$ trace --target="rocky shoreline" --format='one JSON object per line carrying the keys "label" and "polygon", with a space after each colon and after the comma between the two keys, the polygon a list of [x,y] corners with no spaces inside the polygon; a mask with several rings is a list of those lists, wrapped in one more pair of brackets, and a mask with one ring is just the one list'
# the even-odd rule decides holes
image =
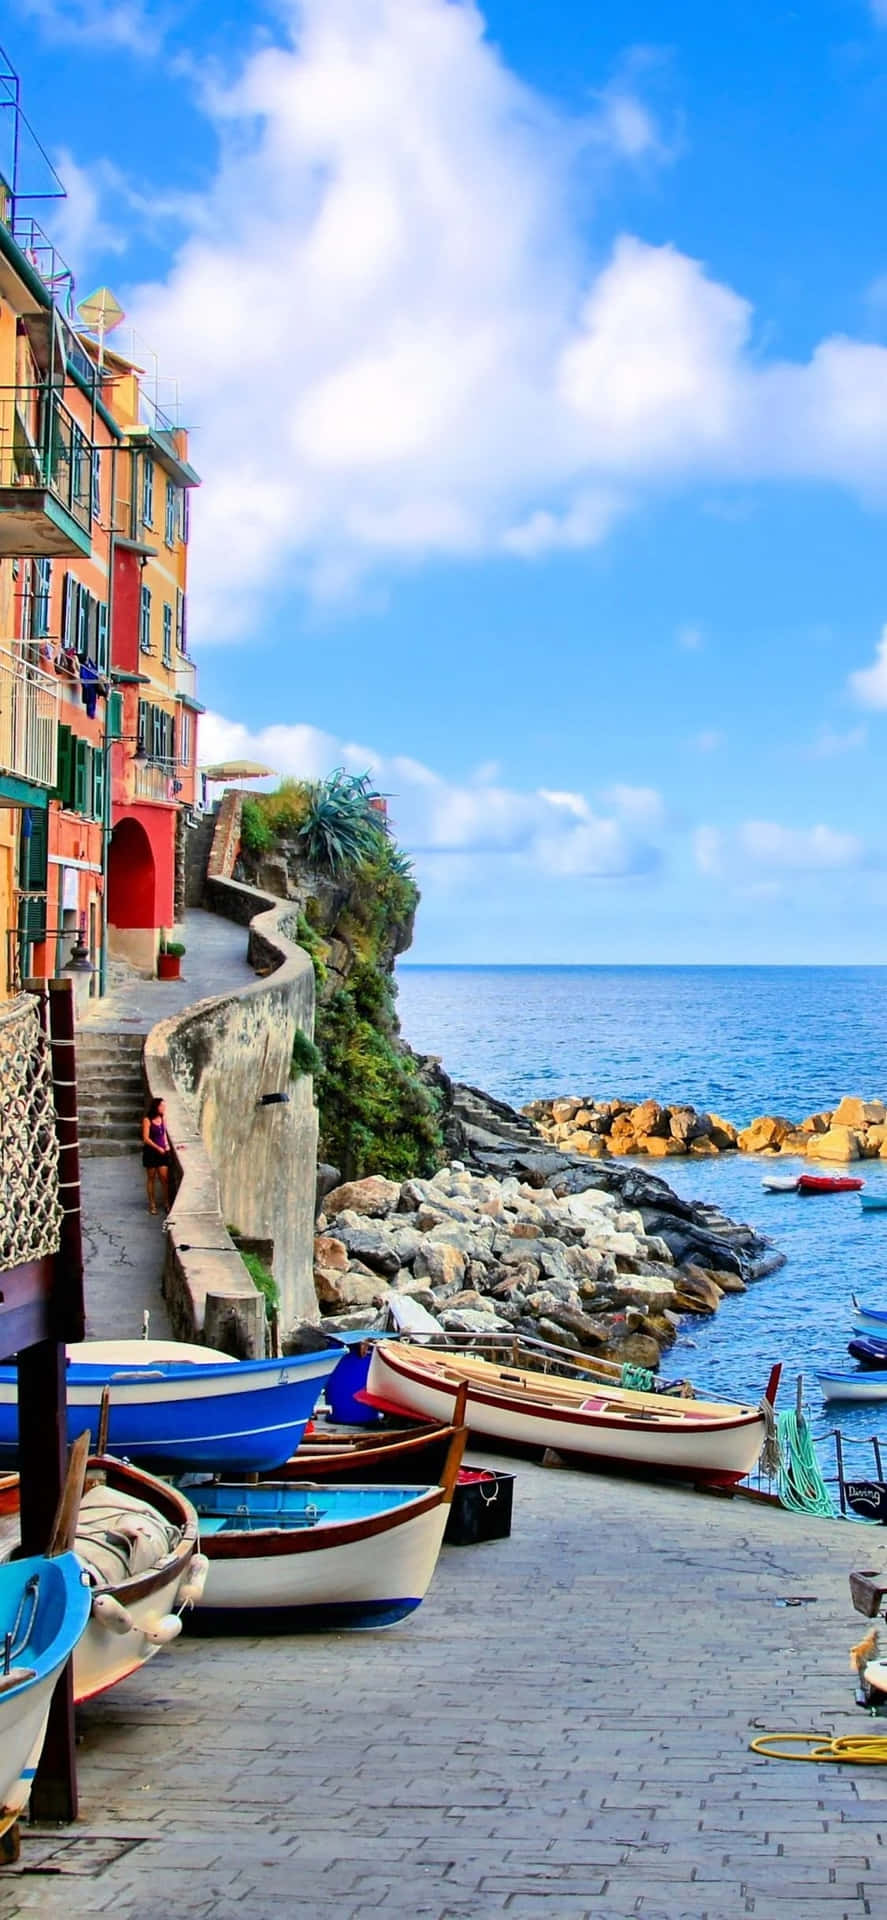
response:
{"label": "rocky shoreline", "polygon": [[374,1175],[335,1186],[323,1196],[315,1243],[315,1286],[323,1322],[331,1330],[381,1327],[393,1296],[412,1295],[451,1331],[518,1333],[655,1371],[684,1315],[713,1314],[727,1293],[739,1292],[783,1264],[783,1256],[750,1227],[731,1221],[715,1207],[683,1200],[661,1179],[642,1169],[615,1167],[548,1143],[528,1117],[468,1086],[451,1086],[447,1135],[453,1159],[430,1178],[398,1182]]}
{"label": "rocky shoreline", "polygon": [[710,1157],[729,1151],[788,1155],[833,1162],[847,1162],[864,1158],[887,1157],[887,1106],[884,1101],[845,1096],[834,1109],[824,1110],[797,1121],[774,1115],[760,1115],[741,1130],[715,1113],[701,1112],[688,1105],[662,1105],[653,1099],[634,1104],[619,1099],[598,1101],[580,1096],[534,1101],[522,1109],[546,1141],[572,1154],[598,1159],[610,1156]]}

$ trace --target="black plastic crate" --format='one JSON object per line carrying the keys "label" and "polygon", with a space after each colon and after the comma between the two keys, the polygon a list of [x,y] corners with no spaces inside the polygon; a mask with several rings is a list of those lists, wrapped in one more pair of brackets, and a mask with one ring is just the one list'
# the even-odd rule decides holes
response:
{"label": "black plastic crate", "polygon": [[473,1470],[460,1470],[444,1535],[445,1544],[468,1545],[507,1537],[511,1534],[514,1475],[491,1470],[478,1477]]}

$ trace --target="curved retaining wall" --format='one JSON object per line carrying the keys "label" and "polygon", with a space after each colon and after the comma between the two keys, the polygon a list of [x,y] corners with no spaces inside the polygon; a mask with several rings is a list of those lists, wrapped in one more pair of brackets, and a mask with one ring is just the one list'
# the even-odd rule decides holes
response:
{"label": "curved retaining wall", "polygon": [[[295,1029],[314,1037],[314,975],[310,957],[294,942],[295,912],[290,904],[223,877],[207,879],[207,906],[250,928],[248,958],[264,977],[232,994],[201,1001],[151,1030],[145,1045],[145,1071],[150,1095],[164,1098],[175,1163],[175,1199],[168,1218],[164,1287],[175,1333],[251,1357],[265,1353],[265,1302],[256,1290],[227,1229],[230,1224],[239,1235],[274,1242],[273,1270],[280,1297],[280,1325],[283,1332],[298,1320],[318,1318],[313,1272],[317,1118],[310,1075],[289,1079]],[[263,1105],[261,1095],[280,1094],[286,1097]]]}

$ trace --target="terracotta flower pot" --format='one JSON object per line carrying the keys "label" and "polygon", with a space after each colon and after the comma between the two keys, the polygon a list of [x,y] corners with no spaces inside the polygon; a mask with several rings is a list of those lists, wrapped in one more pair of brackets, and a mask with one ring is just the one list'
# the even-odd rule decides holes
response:
{"label": "terracotta flower pot", "polygon": [[181,956],[164,952],[160,952],[157,957],[157,979],[168,980],[181,978]]}

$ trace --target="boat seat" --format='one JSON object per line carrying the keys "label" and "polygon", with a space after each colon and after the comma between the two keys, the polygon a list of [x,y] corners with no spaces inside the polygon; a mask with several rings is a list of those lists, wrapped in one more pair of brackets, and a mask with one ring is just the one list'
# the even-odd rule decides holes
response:
{"label": "boat seat", "polygon": [[225,1529],[228,1524],[228,1517],[223,1515],[209,1516],[199,1515],[199,1531],[202,1536],[216,1534]]}

